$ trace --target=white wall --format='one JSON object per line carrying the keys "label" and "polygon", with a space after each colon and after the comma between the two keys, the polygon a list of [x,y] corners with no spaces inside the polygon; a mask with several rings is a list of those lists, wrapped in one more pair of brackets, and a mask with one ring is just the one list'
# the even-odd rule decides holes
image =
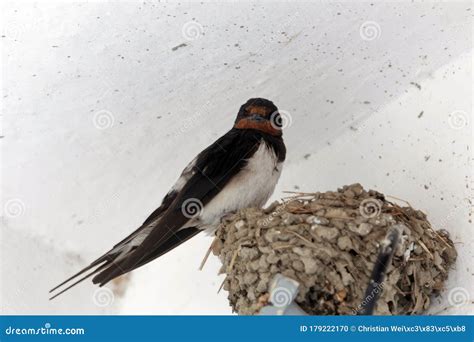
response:
{"label": "white wall", "polygon": [[215,276],[220,263],[212,257],[202,272],[196,270],[211,240],[203,235],[109,287],[115,289],[114,301],[108,292],[98,292],[89,284],[82,285],[52,303],[47,301],[47,289],[88,263],[138,226],[157,206],[188,160],[230,128],[238,107],[250,97],[267,97],[291,116],[291,124],[285,131],[288,159],[274,198],[280,198],[285,190],[320,191],[355,182],[409,201],[411,205],[427,212],[434,226],[449,230],[460,254],[441,301],[436,301],[432,312],[455,313],[474,311],[472,303],[444,310],[449,304],[448,293],[474,298],[472,255],[473,239],[469,200],[472,196],[472,41],[472,7],[470,3],[375,3],[154,3],[111,2],[41,3],[2,3],[2,170],[3,225],[2,230],[2,309],[8,313],[230,314],[225,292],[216,294],[223,277]]}

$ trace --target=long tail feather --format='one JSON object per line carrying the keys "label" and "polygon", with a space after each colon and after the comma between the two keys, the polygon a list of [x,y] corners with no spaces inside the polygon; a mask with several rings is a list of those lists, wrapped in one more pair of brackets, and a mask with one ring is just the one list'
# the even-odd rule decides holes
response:
{"label": "long tail feather", "polygon": [[107,259],[103,256],[92,263],[88,266],[84,268],[80,271],[73,275],[56,286],[50,290],[49,289],[49,293],[51,293],[60,287],[71,281],[92,268],[99,265],[105,261],[107,261]]}
{"label": "long tail feather", "polygon": [[[51,297],[50,296],[49,300],[52,300],[70,289],[83,281],[93,275],[107,267],[110,263],[110,261],[107,262],[83,277]],[[72,278],[68,280],[74,279],[78,275],[84,273],[87,269],[91,269],[89,265],[88,267],[80,272]],[[68,281],[64,282],[62,283],[64,284]],[[51,293],[54,289],[50,291]],[[59,286],[55,288],[55,289],[59,287]]]}
{"label": "long tail feather", "polygon": [[145,255],[130,269],[125,269],[121,267],[121,262],[127,259],[134,253],[133,249],[128,251],[113,249],[93,262],[91,264],[67,279],[49,291],[51,293],[62,287],[86,272],[97,266],[97,268],[54,295],[49,299],[51,300],[62,294],[91,276],[95,275],[91,282],[103,286],[111,280],[121,275],[129,272],[155,259],[173,249],[197,234],[201,231],[194,227],[189,227],[176,233],[167,239],[156,248]]}
{"label": "long tail feather", "polygon": [[[92,280],[94,284],[99,284],[103,286],[111,280],[121,275],[129,272],[144,265],[145,264],[159,257],[180,245],[202,231],[195,227],[190,227],[179,231],[162,243],[157,248],[141,258],[142,259],[131,268],[127,269],[122,267],[120,262],[114,262],[106,269],[95,276]],[[129,254],[133,257],[133,252]]]}

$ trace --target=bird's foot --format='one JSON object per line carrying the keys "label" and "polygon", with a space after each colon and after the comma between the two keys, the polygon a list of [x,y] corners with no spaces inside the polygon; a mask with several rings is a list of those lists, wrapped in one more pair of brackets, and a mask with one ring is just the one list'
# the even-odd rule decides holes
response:
{"label": "bird's foot", "polygon": [[221,224],[230,223],[233,219],[237,211],[231,211],[226,213],[221,217],[220,222]]}

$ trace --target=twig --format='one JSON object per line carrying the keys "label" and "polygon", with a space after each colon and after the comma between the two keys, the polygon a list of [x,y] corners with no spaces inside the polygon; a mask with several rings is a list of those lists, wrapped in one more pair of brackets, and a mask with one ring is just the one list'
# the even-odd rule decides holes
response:
{"label": "twig", "polygon": [[203,268],[208,259],[209,256],[217,240],[217,237],[215,237],[207,251],[200,265],[199,270],[200,271],[202,271]]}
{"label": "twig", "polygon": [[451,248],[449,249],[453,248],[453,246],[449,245],[441,235],[436,231],[434,229],[430,227],[440,241],[442,241],[446,247]]}
{"label": "twig", "polygon": [[313,245],[315,244],[301,235],[293,231],[288,231],[291,233],[295,235],[299,238],[311,245],[313,247],[317,248],[317,246]]}
{"label": "twig", "polygon": [[233,255],[230,263],[227,269],[227,272],[225,273],[229,274],[232,270],[238,254],[241,249],[241,245],[240,243],[238,247],[235,251]]}
{"label": "twig", "polygon": [[307,196],[308,195],[314,195],[317,193],[311,192],[313,193],[309,192],[310,193],[306,192],[292,191],[283,191],[283,193],[291,193],[301,195]]}
{"label": "twig", "polygon": [[221,293],[220,292],[222,289],[224,285],[227,278],[228,277],[224,278],[224,279],[219,288],[217,292],[217,293]]}
{"label": "twig", "polygon": [[406,296],[408,294],[410,294],[403,291],[395,284],[393,285],[394,287],[401,295]]}
{"label": "twig", "polygon": [[279,246],[273,247],[274,250],[276,250],[288,248],[294,247],[294,245],[283,245]]}
{"label": "twig", "polygon": [[422,248],[426,251],[432,260],[434,260],[434,256],[433,255],[422,241],[421,240],[419,241],[418,242]]}
{"label": "twig", "polygon": [[389,195],[385,195],[385,197],[391,198],[402,202],[408,204],[408,206],[412,208],[413,209],[412,205],[407,201],[396,197],[394,196]]}

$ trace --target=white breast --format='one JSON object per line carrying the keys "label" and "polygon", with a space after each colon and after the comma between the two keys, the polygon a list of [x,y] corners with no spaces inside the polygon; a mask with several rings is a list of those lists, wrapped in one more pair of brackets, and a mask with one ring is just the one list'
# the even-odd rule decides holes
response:
{"label": "white breast", "polygon": [[272,194],[281,172],[282,167],[282,163],[279,163],[274,151],[266,145],[262,139],[259,147],[252,157],[248,160],[247,164],[204,208],[199,218],[200,224],[203,228],[211,228],[219,223],[220,219],[224,214],[248,207],[262,207]]}

